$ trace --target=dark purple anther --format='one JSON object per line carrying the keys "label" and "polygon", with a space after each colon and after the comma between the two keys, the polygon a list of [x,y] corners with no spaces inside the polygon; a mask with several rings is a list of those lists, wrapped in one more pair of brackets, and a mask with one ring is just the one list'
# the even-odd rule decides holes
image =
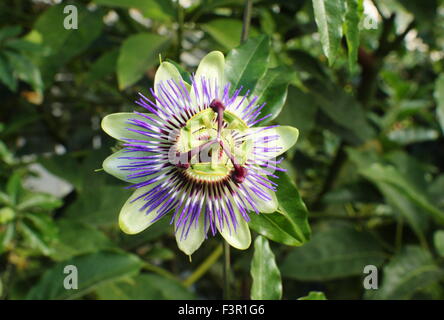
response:
{"label": "dark purple anther", "polygon": [[242,166],[236,166],[232,174],[232,177],[235,182],[239,184],[244,182],[248,172],[248,169]]}
{"label": "dark purple anther", "polygon": [[191,166],[190,165],[189,163],[180,163],[180,162],[176,165],[178,168],[187,169]]}
{"label": "dark purple anther", "polygon": [[218,113],[225,110],[225,105],[219,99],[215,99],[210,103],[210,107],[214,112]]}

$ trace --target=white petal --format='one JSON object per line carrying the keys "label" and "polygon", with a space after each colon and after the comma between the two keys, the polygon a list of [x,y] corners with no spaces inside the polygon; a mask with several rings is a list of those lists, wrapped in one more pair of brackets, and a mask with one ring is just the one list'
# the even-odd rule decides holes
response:
{"label": "white petal", "polygon": [[247,97],[241,96],[237,96],[234,102],[227,107],[227,110],[230,111],[235,114],[241,119],[243,119],[242,114],[244,109],[247,107],[250,102],[249,98]]}
{"label": "white petal", "polygon": [[130,152],[124,150],[120,150],[107,157],[104,161],[102,165],[103,169],[108,173],[124,181],[135,183],[143,181],[147,179],[146,177],[131,179],[127,177],[132,173],[136,173],[127,170],[123,170],[122,166],[126,166],[131,164],[131,162],[138,161],[142,160],[126,159],[122,159],[122,157],[143,157],[150,156],[154,155],[154,153],[138,151]]}
{"label": "white petal", "polygon": [[224,239],[232,246],[238,249],[243,250],[247,249],[251,243],[251,235],[250,230],[248,224],[239,212],[235,206],[234,209],[237,220],[237,225],[235,231],[233,227],[230,220],[230,226],[227,225],[226,220],[222,228],[217,220],[216,226],[219,231]]}
{"label": "white petal", "polygon": [[[147,137],[138,133],[129,130],[126,128],[130,128],[143,131],[144,130],[127,122],[131,119],[135,119],[143,121],[147,123],[153,124],[158,127],[159,124],[154,123],[142,116],[134,113],[114,113],[106,116],[102,119],[101,126],[104,131],[113,138],[124,141],[124,139],[146,139]],[[153,114],[146,114],[153,119],[159,118]]]}
{"label": "white petal", "polygon": [[[195,104],[204,102],[207,103],[212,102],[210,101],[203,100],[203,96],[204,98],[201,82],[202,78],[203,79],[211,84],[212,89],[216,83],[218,87],[218,92],[219,98],[225,84],[224,77],[224,72],[225,62],[224,55],[219,51],[212,51],[203,58],[200,63],[194,76],[194,80],[190,94],[191,95],[191,99]],[[200,101],[197,101],[195,92],[195,88],[199,93]]]}
{"label": "white petal", "polygon": [[[280,126],[263,130],[263,127],[256,127],[245,130],[242,132],[248,135],[246,138],[248,145],[256,147],[256,152],[261,156],[259,157],[269,159],[277,157],[292,147],[297,141],[299,133],[298,129],[290,126]],[[267,137],[271,137],[271,140],[263,140]],[[255,155],[251,153],[252,160],[254,160]],[[248,148],[251,150],[252,153],[252,148]],[[265,152],[266,148],[268,152]]]}
{"label": "white petal", "polygon": [[[179,248],[183,252],[188,255],[192,255],[201,245],[205,239],[206,234],[208,229],[208,225],[205,230],[204,223],[204,212],[201,212],[197,225],[193,224],[190,228],[186,237],[181,235],[184,227],[183,223],[176,231],[175,234],[177,244]],[[187,233],[185,229],[184,234]],[[185,226],[188,227],[188,225]]]}
{"label": "white petal", "polygon": [[137,198],[150,190],[158,184],[152,184],[152,185],[145,187],[137,189],[126,202],[122,208],[119,215],[119,226],[122,231],[128,234],[135,234],[139,233],[149,227],[153,223],[152,221],[157,215],[155,210],[146,214],[146,210],[140,212],[140,208],[145,204],[143,197],[133,202],[131,201]]}
{"label": "white petal", "polygon": [[[156,72],[154,80],[154,89],[156,96],[160,97],[159,88],[158,84],[163,83],[168,89],[167,81],[172,80],[178,84],[183,83],[189,92],[190,90],[190,85],[185,82],[182,77],[180,73],[177,69],[172,63],[166,62],[162,62]],[[160,106],[159,102],[156,103]]]}

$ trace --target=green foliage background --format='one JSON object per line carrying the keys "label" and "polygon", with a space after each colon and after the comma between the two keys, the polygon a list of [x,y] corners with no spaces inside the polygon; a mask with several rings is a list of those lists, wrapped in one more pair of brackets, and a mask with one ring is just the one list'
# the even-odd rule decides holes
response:
{"label": "green foliage background", "polygon": [[[300,129],[299,143],[287,153],[283,166],[289,171],[280,177],[279,212],[264,216],[252,216],[251,228],[255,231],[255,241],[247,251],[232,250],[232,292],[235,299],[444,299],[444,250],[444,0],[417,1],[413,0],[372,1],[350,0],[257,0],[253,2],[248,42],[240,46],[245,0],[207,0],[181,1],[184,7],[170,0],[108,0],[74,1],[55,4],[50,1],[3,0],[0,6],[0,297],[7,299],[209,299],[222,298],[223,272],[221,237],[209,238],[191,260],[178,250],[167,218],[137,236],[125,236],[117,227],[118,211],[130,194],[124,184],[100,171],[102,160],[116,148],[115,142],[100,130],[101,117],[114,112],[134,110],[137,91],[148,95],[159,59],[176,61],[184,73],[194,70],[201,57],[211,50],[223,50],[233,71],[245,68],[245,73],[231,72],[230,81],[248,86],[274,115],[268,122],[294,126]],[[76,265],[79,271],[79,290],[64,290],[65,265]],[[64,6],[72,3],[78,8],[78,30],[64,30]],[[363,289],[364,266],[378,266],[378,290]]]}

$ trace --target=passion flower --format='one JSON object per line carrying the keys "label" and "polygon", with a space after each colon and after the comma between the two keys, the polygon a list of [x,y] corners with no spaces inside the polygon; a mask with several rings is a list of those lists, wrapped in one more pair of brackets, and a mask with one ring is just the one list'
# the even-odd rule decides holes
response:
{"label": "passion flower", "polygon": [[250,214],[271,213],[276,211],[278,204],[275,194],[277,183],[269,179],[275,170],[279,170],[277,157],[290,148],[297,141],[298,129],[286,126],[253,127],[270,115],[262,115],[263,104],[257,104],[258,97],[249,97],[248,93],[241,95],[243,88],[233,88],[224,78],[224,55],[216,50],[203,58],[189,84],[185,82],[174,65],[168,62],[162,62],[155,75],[154,86],[151,90],[152,100],[142,95],[136,103],[149,112],[119,113],[107,115],[102,122],[102,129],[111,136],[123,142],[123,149],[109,156],[103,163],[104,171],[132,184],[129,188],[135,189],[134,193],[122,207],[119,217],[119,225],[123,232],[130,234],[139,233],[164,216],[170,215],[179,249],[190,255],[199,248],[209,232],[214,236],[218,231],[230,245],[239,249],[249,248],[251,237],[248,223]]}

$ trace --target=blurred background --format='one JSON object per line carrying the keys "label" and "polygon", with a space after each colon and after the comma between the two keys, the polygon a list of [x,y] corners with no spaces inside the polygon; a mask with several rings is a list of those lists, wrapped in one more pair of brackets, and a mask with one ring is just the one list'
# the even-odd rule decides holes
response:
{"label": "blurred background", "polygon": [[[167,219],[163,219],[138,236],[126,236],[117,227],[118,212],[130,194],[123,183],[100,170],[103,160],[116,149],[115,142],[100,130],[100,120],[109,113],[139,109],[133,102],[139,92],[148,95],[160,57],[174,60],[187,70],[192,72],[202,57],[213,49],[226,53],[240,44],[244,0],[94,0],[90,1],[2,0],[0,4],[0,297],[4,299],[221,299],[223,285],[220,237],[210,237],[194,255],[192,261],[178,249]],[[287,98],[281,114],[272,122],[299,127],[300,138],[296,146],[287,153],[284,165],[308,207],[312,238],[305,245],[296,247],[270,242],[281,272],[284,299],[295,299],[313,291],[322,291],[328,299],[444,299],[444,249],[444,75],[444,0],[328,1],[356,6],[355,14],[348,16],[359,28],[344,24],[343,28],[348,38],[342,38],[331,19],[328,32],[339,39],[337,47],[326,52],[326,43],[319,29],[311,0],[253,0],[250,37],[266,34],[271,40],[270,67],[284,68],[288,78],[283,94]],[[246,251],[232,250],[233,298],[250,298],[250,265],[253,253],[251,248]],[[77,265],[81,282],[79,290],[63,290],[65,265]],[[378,290],[364,290],[364,265],[374,265],[378,271]],[[64,28],[67,5],[75,5],[78,15],[77,28]]]}

